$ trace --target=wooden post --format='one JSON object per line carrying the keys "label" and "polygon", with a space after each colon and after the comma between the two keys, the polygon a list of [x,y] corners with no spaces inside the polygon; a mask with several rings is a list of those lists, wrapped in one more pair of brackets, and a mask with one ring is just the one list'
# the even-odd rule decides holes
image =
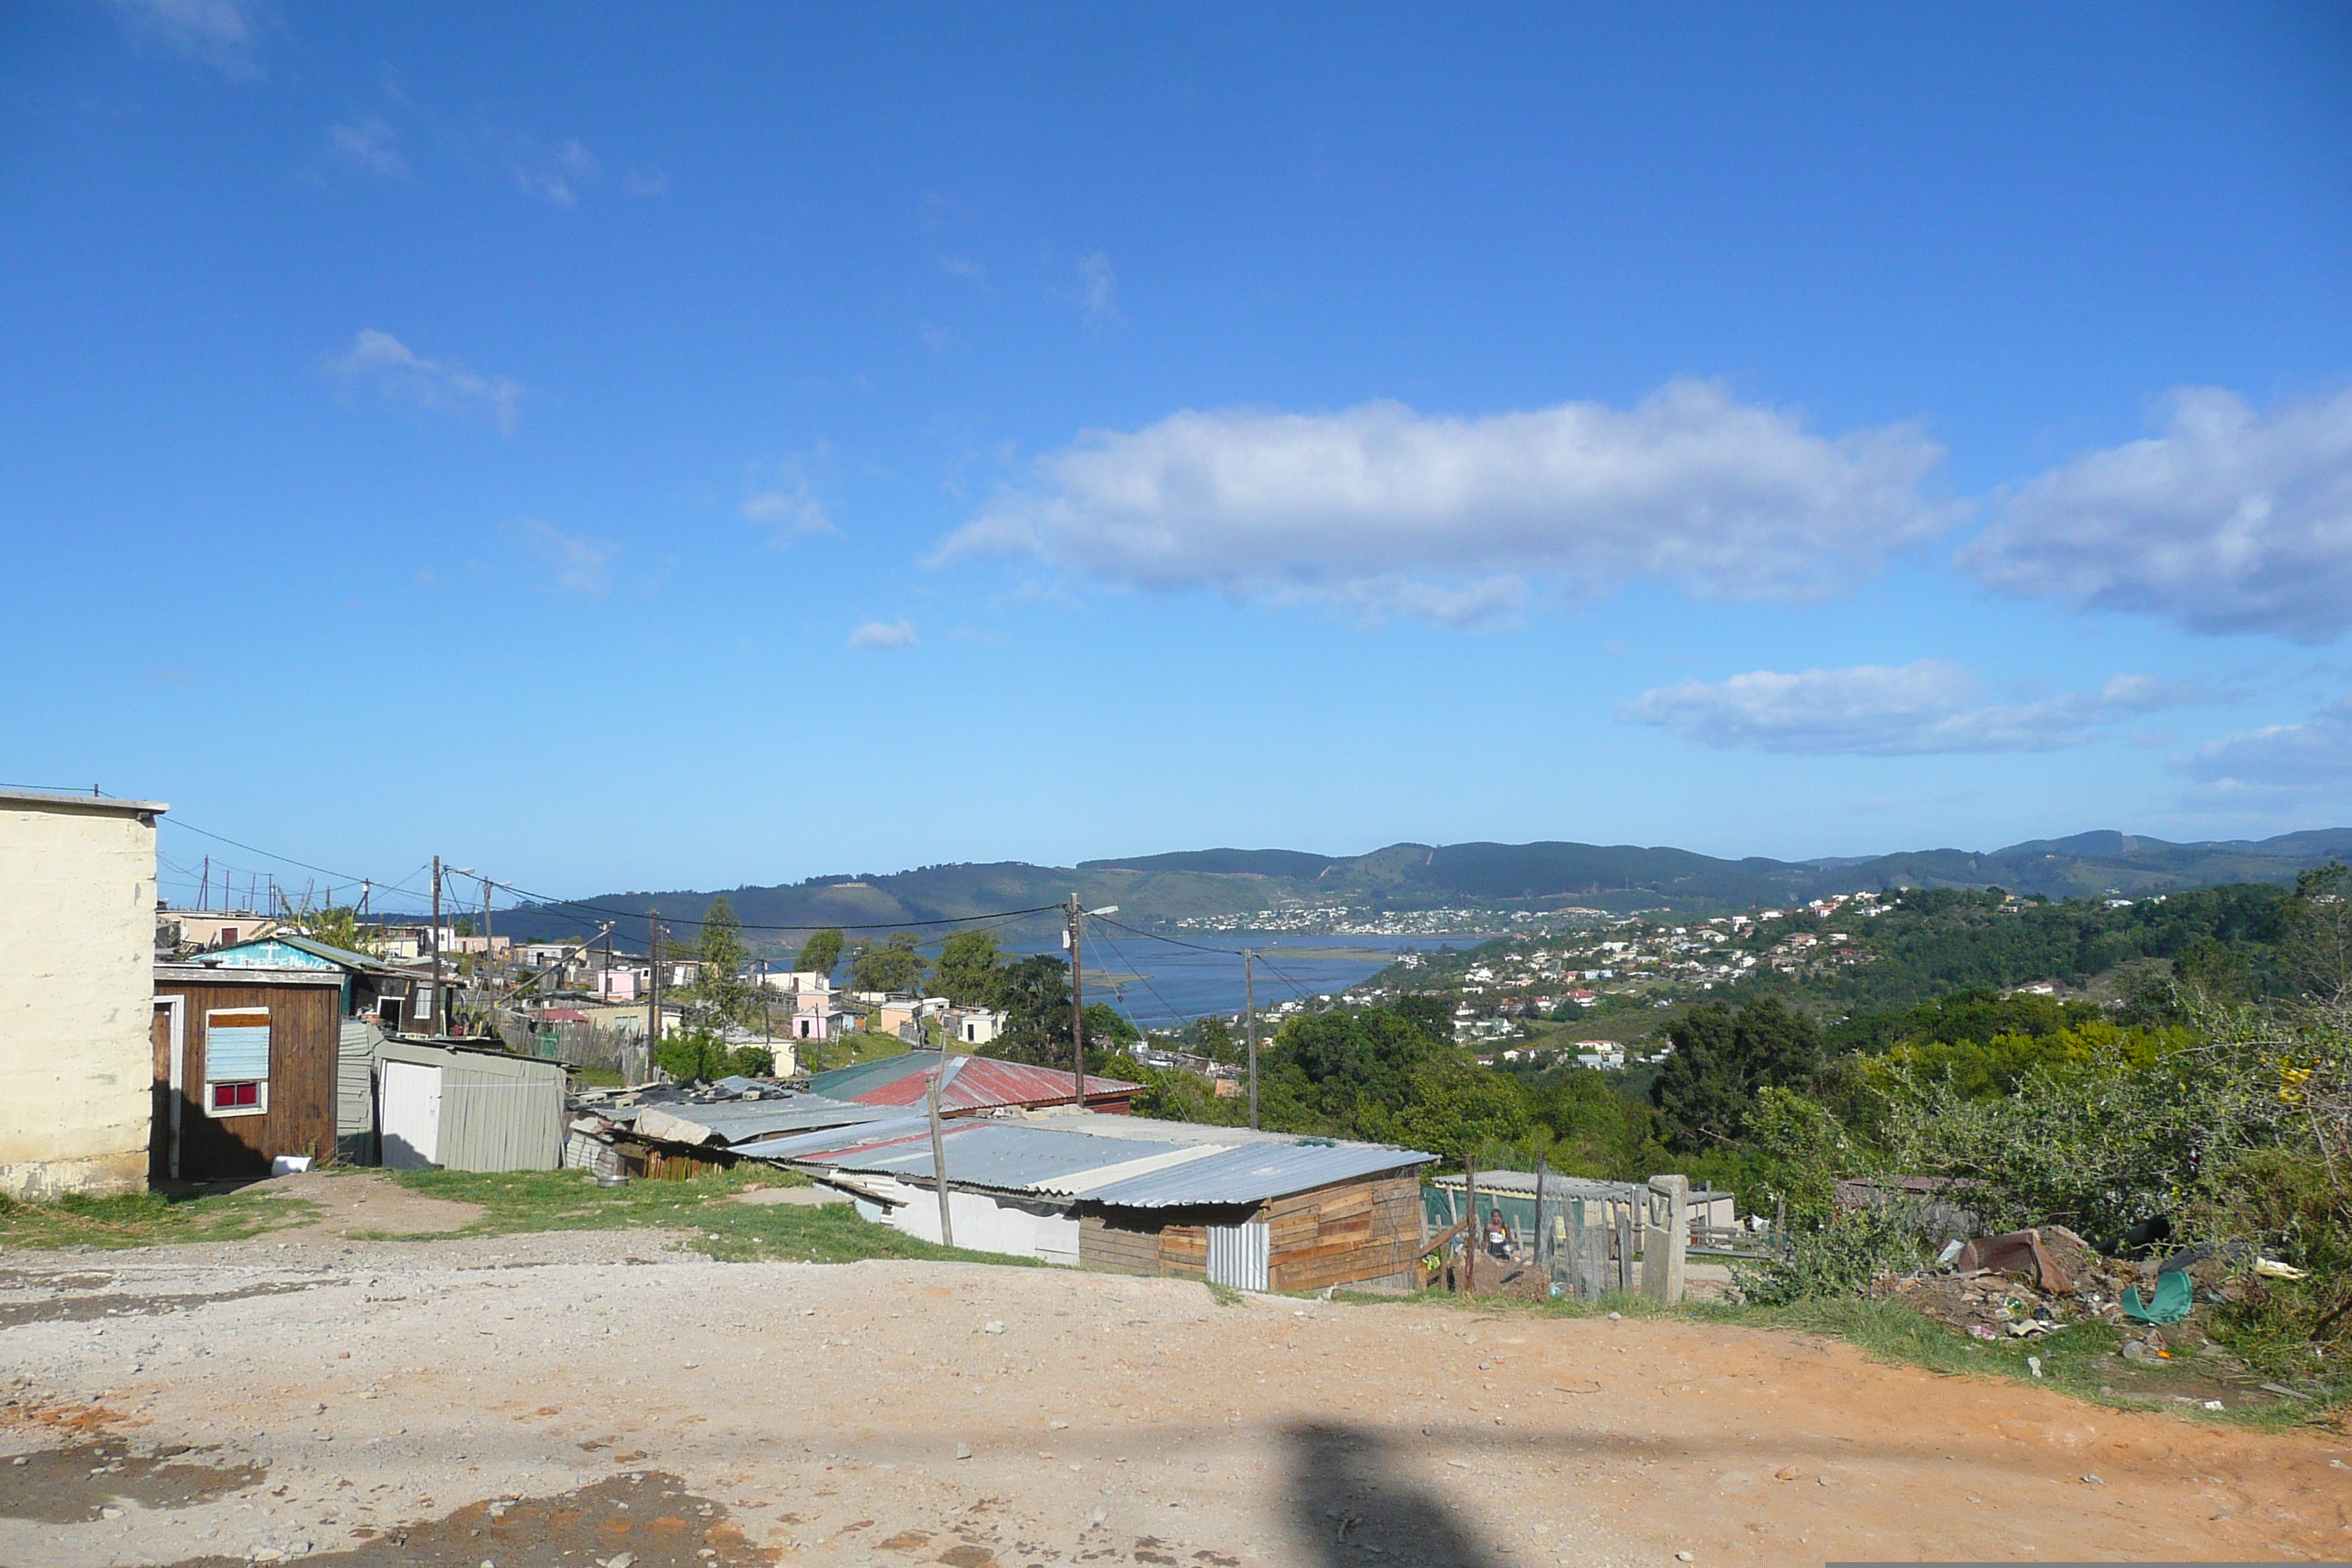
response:
{"label": "wooden post", "polygon": [[1539,1155],[1536,1175],[1533,1257],[1539,1272],[1549,1280],[1549,1272],[1544,1266],[1546,1235],[1544,1227],[1544,1203],[1548,1160],[1546,1156]]}
{"label": "wooden post", "polygon": [[1688,1237],[1688,1178],[1671,1173],[1650,1178],[1647,1191],[1641,1289],[1647,1298],[1662,1305],[1675,1305],[1682,1300]]}
{"label": "wooden post", "polygon": [[1068,910],[1068,940],[1073,1002],[1072,1028],[1074,1055],[1073,1079],[1074,1109],[1085,1110],[1084,1016],[1081,939],[1081,909],[1076,890],[1070,896]]}
{"label": "wooden post", "polygon": [[1465,1233],[1464,1295],[1475,1295],[1477,1255],[1484,1242],[1484,1219],[1479,1211],[1475,1163],[1465,1158],[1465,1188],[1468,1205],[1469,1228]]}
{"label": "wooden post", "polygon": [[933,1070],[928,1089],[929,1127],[943,1246],[953,1247],[950,1205],[943,1148],[940,1110],[940,1085],[948,1055],[942,1049],[940,1063]]}

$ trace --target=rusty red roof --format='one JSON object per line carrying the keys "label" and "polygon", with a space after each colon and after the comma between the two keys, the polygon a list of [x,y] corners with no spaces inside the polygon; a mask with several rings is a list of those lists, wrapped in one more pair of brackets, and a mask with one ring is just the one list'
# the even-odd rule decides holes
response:
{"label": "rusty red roof", "polygon": [[[1072,1076],[1068,1071],[976,1056],[950,1055],[946,1059],[946,1076],[941,1102],[942,1113],[951,1115],[994,1109],[1066,1104],[1072,1100]],[[856,1068],[866,1079],[853,1092],[835,1096],[874,1106],[919,1106],[924,1102],[929,1074],[941,1059],[936,1051],[914,1051],[861,1065]],[[1088,1101],[1122,1099],[1142,1089],[1140,1084],[1088,1075],[1084,1082]]]}

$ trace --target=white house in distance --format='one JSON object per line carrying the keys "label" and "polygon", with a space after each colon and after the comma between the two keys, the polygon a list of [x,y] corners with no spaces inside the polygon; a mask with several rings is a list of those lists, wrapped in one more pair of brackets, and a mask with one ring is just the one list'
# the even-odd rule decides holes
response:
{"label": "white house in distance", "polygon": [[157,923],[156,826],[163,803],[10,790],[0,792],[0,1192],[19,1199],[137,1192],[147,1187],[156,1099],[167,1089],[177,1013],[155,1008],[153,972]]}

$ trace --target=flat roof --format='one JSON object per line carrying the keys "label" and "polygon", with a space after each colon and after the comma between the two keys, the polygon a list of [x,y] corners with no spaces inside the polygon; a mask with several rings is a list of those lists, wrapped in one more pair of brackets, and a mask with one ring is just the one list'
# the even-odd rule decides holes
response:
{"label": "flat roof", "polygon": [[201,964],[194,963],[159,962],[153,966],[156,982],[217,984],[226,985],[301,984],[340,987],[342,978],[338,972],[314,968],[241,967]]}
{"label": "flat roof", "polygon": [[12,807],[61,809],[88,813],[120,815],[156,815],[169,811],[168,803],[103,796],[99,795],[19,789],[0,789],[0,808]]}

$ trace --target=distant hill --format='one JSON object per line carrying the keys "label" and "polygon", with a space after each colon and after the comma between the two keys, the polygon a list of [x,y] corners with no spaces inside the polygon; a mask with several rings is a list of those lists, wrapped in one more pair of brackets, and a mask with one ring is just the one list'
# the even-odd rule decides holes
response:
{"label": "distant hill", "polygon": [[[1985,852],[1945,848],[1801,862],[1717,858],[1677,848],[1573,843],[1394,845],[1350,858],[1278,849],[1214,849],[1086,861],[1072,868],[1010,862],[940,865],[888,874],[831,875],[793,883],[723,889],[746,927],[884,926],[949,921],[1061,903],[1074,892],[1090,907],[1117,903],[1126,922],[1166,925],[1189,916],[1243,916],[1304,904],[1383,910],[1667,909],[1693,911],[1794,903],[1832,892],[1886,887],[1990,887],[2053,898],[2145,894],[2232,883],[2291,881],[2302,868],[2352,858],[2352,828],[2298,832],[2263,840],[2177,843],[2104,830]],[[641,950],[645,911],[655,909],[688,936],[715,891],[681,889],[595,894],[581,903],[622,913],[616,939]],[[572,936],[595,928],[598,914],[552,905],[502,913],[499,929],[520,937]],[[1056,917],[1043,913],[1009,923],[1007,934],[1035,936],[1055,930]],[[797,944],[797,932],[747,931],[770,956]]]}

